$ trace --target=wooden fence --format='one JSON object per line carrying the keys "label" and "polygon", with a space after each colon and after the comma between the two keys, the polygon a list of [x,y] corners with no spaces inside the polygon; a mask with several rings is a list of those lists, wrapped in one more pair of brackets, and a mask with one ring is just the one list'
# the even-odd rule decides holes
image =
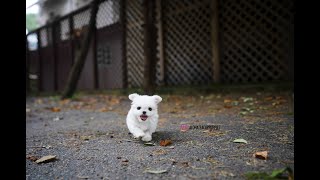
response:
{"label": "wooden fence", "polygon": [[[293,80],[293,48],[294,4],[293,0],[248,0],[244,1],[236,0],[156,0],[156,20],[157,36],[154,40],[157,44],[156,84],[160,86],[183,85],[195,85],[210,84],[215,82],[228,83],[237,83]],[[143,0],[104,0],[100,5],[98,13],[95,35],[90,47],[85,66],[78,84],[78,89],[105,89],[135,87],[142,87],[144,66]],[[29,73],[29,81],[34,90],[47,91],[61,91],[64,87],[78,47],[88,24],[90,16],[90,6],[86,6],[28,34],[28,37],[35,36],[38,41],[37,47],[31,47],[31,43],[27,44],[27,65]]]}

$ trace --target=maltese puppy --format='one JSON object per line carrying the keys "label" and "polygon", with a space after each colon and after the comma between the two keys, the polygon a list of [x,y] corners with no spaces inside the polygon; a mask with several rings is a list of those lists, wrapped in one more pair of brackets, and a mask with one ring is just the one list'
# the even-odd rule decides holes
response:
{"label": "maltese puppy", "polygon": [[162,99],[161,97],[157,95],[150,96],[144,95],[139,95],[135,93],[129,95],[129,99],[132,101],[131,106],[131,108],[128,113],[126,120],[127,126],[130,132],[133,134],[134,138],[141,138],[142,141],[151,141],[152,139],[152,133],[154,133],[157,127],[158,120],[158,116],[159,117],[157,108],[159,103],[163,100]]}

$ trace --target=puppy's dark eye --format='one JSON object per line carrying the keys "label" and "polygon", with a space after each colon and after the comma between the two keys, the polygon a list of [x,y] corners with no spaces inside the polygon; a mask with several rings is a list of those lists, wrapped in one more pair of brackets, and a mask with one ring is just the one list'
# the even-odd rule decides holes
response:
{"label": "puppy's dark eye", "polygon": [[149,111],[152,111],[152,108],[149,108]]}
{"label": "puppy's dark eye", "polygon": [[140,110],[141,108],[142,107],[137,107],[137,110]]}

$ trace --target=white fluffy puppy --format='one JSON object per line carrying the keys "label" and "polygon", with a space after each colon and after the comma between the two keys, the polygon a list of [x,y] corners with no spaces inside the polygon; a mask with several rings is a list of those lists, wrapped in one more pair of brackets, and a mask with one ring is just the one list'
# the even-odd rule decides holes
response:
{"label": "white fluffy puppy", "polygon": [[133,135],[136,138],[141,138],[142,141],[151,141],[152,139],[152,133],[154,133],[157,127],[158,120],[159,116],[158,113],[158,105],[162,100],[161,96],[155,95],[151,96],[145,95],[139,95],[135,93],[129,95],[129,99],[132,101],[130,110],[129,111],[126,120],[127,125],[129,130]]}

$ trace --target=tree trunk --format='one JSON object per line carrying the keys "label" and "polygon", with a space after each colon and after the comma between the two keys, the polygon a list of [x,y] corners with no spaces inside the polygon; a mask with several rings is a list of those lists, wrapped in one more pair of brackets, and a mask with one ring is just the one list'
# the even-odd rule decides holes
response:
{"label": "tree trunk", "polygon": [[143,3],[144,9],[144,57],[144,83],[143,90],[144,88],[144,93],[148,95],[152,95],[154,93],[155,87],[155,83],[156,67],[155,69],[156,63],[156,36],[155,17],[155,0],[144,0],[144,5]]}
{"label": "tree trunk", "polygon": [[64,99],[72,97],[76,89],[83,67],[85,63],[85,59],[86,59],[89,48],[90,42],[93,36],[94,30],[96,27],[96,18],[99,6],[99,0],[95,0],[92,2],[91,15],[89,23],[89,28],[83,39],[81,43],[81,47],[80,52],[76,52],[75,61],[74,65],[73,65],[70,73],[68,79],[66,87],[62,95],[61,99]]}

